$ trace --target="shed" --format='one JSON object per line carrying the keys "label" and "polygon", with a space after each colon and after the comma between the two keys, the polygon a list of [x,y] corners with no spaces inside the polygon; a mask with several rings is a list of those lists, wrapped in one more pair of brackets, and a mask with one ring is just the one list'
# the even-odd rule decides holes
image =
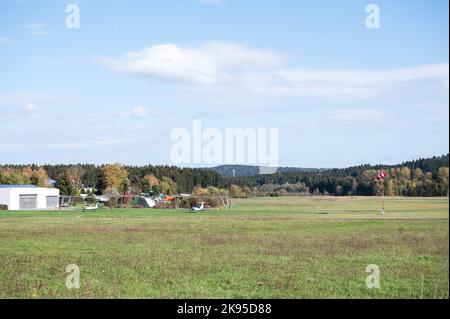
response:
{"label": "shed", "polygon": [[50,188],[38,187],[34,185],[0,185],[0,204],[6,205],[8,210],[25,210],[54,209],[59,207],[59,189],[55,188]]}

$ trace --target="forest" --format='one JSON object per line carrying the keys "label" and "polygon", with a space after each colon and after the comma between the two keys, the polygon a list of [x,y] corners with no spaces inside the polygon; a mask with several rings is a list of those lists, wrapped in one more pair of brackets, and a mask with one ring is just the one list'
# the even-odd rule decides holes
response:
{"label": "forest", "polygon": [[[398,165],[363,165],[346,168],[322,169],[283,168],[273,175],[247,175],[241,172],[256,172],[254,168],[240,165],[224,166],[213,168],[182,168],[174,166],[129,166],[120,164],[102,165],[85,164],[57,165],[0,165],[0,184],[32,184],[45,187],[56,186],[63,195],[75,195],[85,192],[92,192],[98,194],[159,194],[190,193],[206,195],[223,194],[227,193],[233,197],[308,195],[361,196],[378,196],[382,194],[389,196],[448,196],[449,188],[449,154],[430,158],[405,162]],[[380,170],[387,171],[387,177],[381,181],[375,181],[375,177]],[[231,168],[238,173],[233,178],[229,173]]]}
{"label": "forest", "polygon": [[[310,169],[303,171],[281,172],[269,175],[240,176],[232,179],[232,183],[238,185],[245,193],[257,191],[259,195],[279,196],[293,194],[332,195],[340,196],[345,195],[368,196],[380,195],[384,192],[388,196],[448,196],[449,160],[449,154],[425,159],[420,159],[406,162],[396,165],[363,165],[339,169]],[[375,182],[375,177],[380,170],[386,170],[388,176],[380,182]]]}

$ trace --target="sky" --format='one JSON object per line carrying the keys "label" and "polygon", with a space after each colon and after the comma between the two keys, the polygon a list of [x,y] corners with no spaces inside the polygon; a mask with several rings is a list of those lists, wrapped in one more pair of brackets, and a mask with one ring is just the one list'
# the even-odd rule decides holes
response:
{"label": "sky", "polygon": [[[390,164],[448,153],[449,149],[449,9],[447,0],[352,0],[283,1],[193,0],[164,1],[100,0],[58,1],[5,0],[0,2],[0,164],[43,163],[85,163],[164,164],[184,166],[211,166],[211,163],[174,163],[171,153],[175,142],[170,136],[176,127],[192,131],[194,120],[200,120],[203,128],[214,128],[222,132],[227,128],[276,128],[278,132],[278,165],[302,167],[344,167],[363,164]],[[68,28],[66,6],[75,3],[79,9],[79,28]],[[379,10],[379,28],[368,28],[366,20],[374,11],[366,12],[368,4],[375,4]]]}

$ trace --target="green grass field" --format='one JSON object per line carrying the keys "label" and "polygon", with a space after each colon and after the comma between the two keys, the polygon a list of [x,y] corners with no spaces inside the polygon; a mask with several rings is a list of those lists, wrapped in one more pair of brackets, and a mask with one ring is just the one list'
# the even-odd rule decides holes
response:
{"label": "green grass field", "polygon": [[[449,207],[447,198],[386,198],[386,215],[380,215],[380,198],[308,197],[234,199],[232,211],[194,212],[144,209],[114,210],[104,209],[89,213],[79,211],[25,212],[0,211],[0,298],[449,298]],[[366,276],[365,269],[368,264],[378,264],[381,274],[379,289],[367,289],[365,282]],[[80,269],[80,289],[67,289],[65,268],[69,264],[77,264]]]}

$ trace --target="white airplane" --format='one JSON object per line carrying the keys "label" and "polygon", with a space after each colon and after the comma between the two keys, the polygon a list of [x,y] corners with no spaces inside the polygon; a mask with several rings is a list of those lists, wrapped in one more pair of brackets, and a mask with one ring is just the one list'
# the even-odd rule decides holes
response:
{"label": "white airplane", "polygon": [[99,203],[97,202],[95,206],[85,206],[83,207],[83,211],[93,211],[99,209]]}
{"label": "white airplane", "polygon": [[192,207],[193,210],[196,211],[202,211],[204,208],[204,202],[202,201],[200,205],[197,204]]}
{"label": "white airplane", "polygon": [[150,208],[153,208],[156,204],[154,199],[150,198],[148,198],[144,197],[144,199]]}

